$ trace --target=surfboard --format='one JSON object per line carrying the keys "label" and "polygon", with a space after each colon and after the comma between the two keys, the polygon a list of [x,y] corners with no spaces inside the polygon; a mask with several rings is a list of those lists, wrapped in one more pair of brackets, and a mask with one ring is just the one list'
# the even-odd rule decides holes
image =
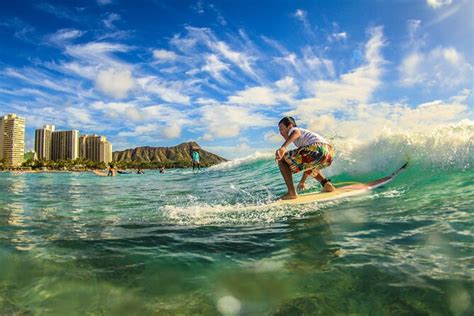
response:
{"label": "surfboard", "polygon": [[100,176],[108,176],[107,174],[99,170],[93,170],[92,172],[97,175]]}
{"label": "surfboard", "polygon": [[278,200],[270,204],[273,205],[280,205],[303,204],[315,202],[325,202],[348,197],[355,196],[384,185],[391,181],[401,172],[407,167],[408,163],[408,161],[396,171],[389,175],[382,178],[365,183],[356,183],[349,185],[336,188],[336,190],[331,192],[322,192],[302,194],[298,195],[297,199],[287,200]]}

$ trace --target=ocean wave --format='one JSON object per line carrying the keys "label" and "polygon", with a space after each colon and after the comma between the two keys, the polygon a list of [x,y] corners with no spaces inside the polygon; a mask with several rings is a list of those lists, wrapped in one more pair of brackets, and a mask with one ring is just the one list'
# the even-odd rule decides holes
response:
{"label": "ocean wave", "polygon": [[210,171],[217,171],[233,169],[243,165],[246,165],[254,163],[258,161],[266,161],[273,160],[274,154],[273,152],[257,152],[252,155],[245,157],[232,160],[215,165],[207,169]]}
{"label": "ocean wave", "polygon": [[[357,139],[332,139],[331,143],[335,149],[336,153],[333,164],[325,170],[325,174],[332,176],[343,174],[351,175],[368,174],[375,172],[390,172],[407,161],[421,169],[451,168],[457,170],[468,170],[474,163],[474,122],[468,122],[441,128],[428,132],[394,132],[386,131],[375,139],[362,141]],[[209,168],[209,171],[226,171],[240,168],[244,166],[248,167],[265,162],[274,161],[274,152],[258,152],[253,155],[225,162]]]}
{"label": "ocean wave", "polygon": [[337,153],[330,173],[334,174],[349,173],[347,174],[376,172],[388,170],[409,160],[411,164],[423,169],[450,168],[458,170],[466,170],[472,167],[474,160],[474,123],[464,123],[434,130],[427,133],[414,132],[394,133],[388,131],[374,140],[367,142],[363,142],[356,140],[335,140],[333,143]]}

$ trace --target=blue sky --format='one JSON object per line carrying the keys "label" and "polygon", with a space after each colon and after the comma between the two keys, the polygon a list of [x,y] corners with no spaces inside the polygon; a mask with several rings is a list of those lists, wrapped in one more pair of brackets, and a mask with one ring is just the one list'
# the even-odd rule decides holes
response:
{"label": "blue sky", "polygon": [[384,132],[429,131],[448,124],[473,123],[474,2],[465,0],[325,1],[176,1],[146,0],[128,1],[113,0],[79,1],[2,1],[0,14],[0,114],[15,113],[27,119],[27,149],[33,149],[34,130],[45,124],[55,124],[59,130],[77,129],[84,134],[96,133],[107,136],[116,150],[141,146],[169,146],[195,139],[205,148],[230,159],[277,147],[281,141],[276,124],[281,117],[288,114],[295,116],[300,125],[314,130],[328,137],[370,139]]}

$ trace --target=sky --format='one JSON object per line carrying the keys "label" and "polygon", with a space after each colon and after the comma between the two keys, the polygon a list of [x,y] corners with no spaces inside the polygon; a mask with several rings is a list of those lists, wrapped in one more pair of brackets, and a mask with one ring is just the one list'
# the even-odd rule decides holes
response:
{"label": "sky", "polygon": [[14,113],[26,119],[26,149],[34,149],[34,130],[46,124],[54,124],[57,130],[78,129],[80,133],[106,135],[115,150],[145,146],[172,146],[187,141],[195,140],[204,148],[230,159],[247,156],[257,151],[276,149],[284,141],[278,133],[278,121],[285,115],[294,116],[299,126],[312,130],[328,138],[373,139],[386,132],[426,132],[447,125],[472,123],[474,119],[474,0],[414,0],[308,1],[286,0],[192,1],[138,0],[12,1],[2,0],[0,10],[0,115]]}

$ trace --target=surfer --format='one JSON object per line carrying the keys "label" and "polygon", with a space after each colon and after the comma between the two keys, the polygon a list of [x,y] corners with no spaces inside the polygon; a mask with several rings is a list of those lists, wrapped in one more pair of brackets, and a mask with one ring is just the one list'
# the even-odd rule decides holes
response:
{"label": "surfer", "polygon": [[[297,199],[297,194],[293,182],[292,174],[303,171],[302,177],[298,185],[298,189],[301,190],[305,188],[305,182],[308,176],[312,176],[321,183],[324,192],[330,192],[336,189],[329,179],[325,178],[320,170],[331,165],[334,154],[334,150],[330,144],[320,135],[311,131],[297,127],[295,120],[291,117],[285,117],[279,121],[279,131],[285,140],[282,146],[275,152],[275,158],[278,163],[280,170],[288,189],[287,194],[283,195],[280,199]],[[294,150],[287,151],[287,147],[293,142],[297,148]]]}
{"label": "surfer", "polygon": [[108,173],[107,176],[114,176],[116,175],[116,171],[113,164],[110,164],[108,169]]}
{"label": "surfer", "polygon": [[193,170],[194,172],[195,168],[199,168],[197,169],[200,170],[200,157],[199,152],[195,149],[193,149],[192,154],[192,160]]}

